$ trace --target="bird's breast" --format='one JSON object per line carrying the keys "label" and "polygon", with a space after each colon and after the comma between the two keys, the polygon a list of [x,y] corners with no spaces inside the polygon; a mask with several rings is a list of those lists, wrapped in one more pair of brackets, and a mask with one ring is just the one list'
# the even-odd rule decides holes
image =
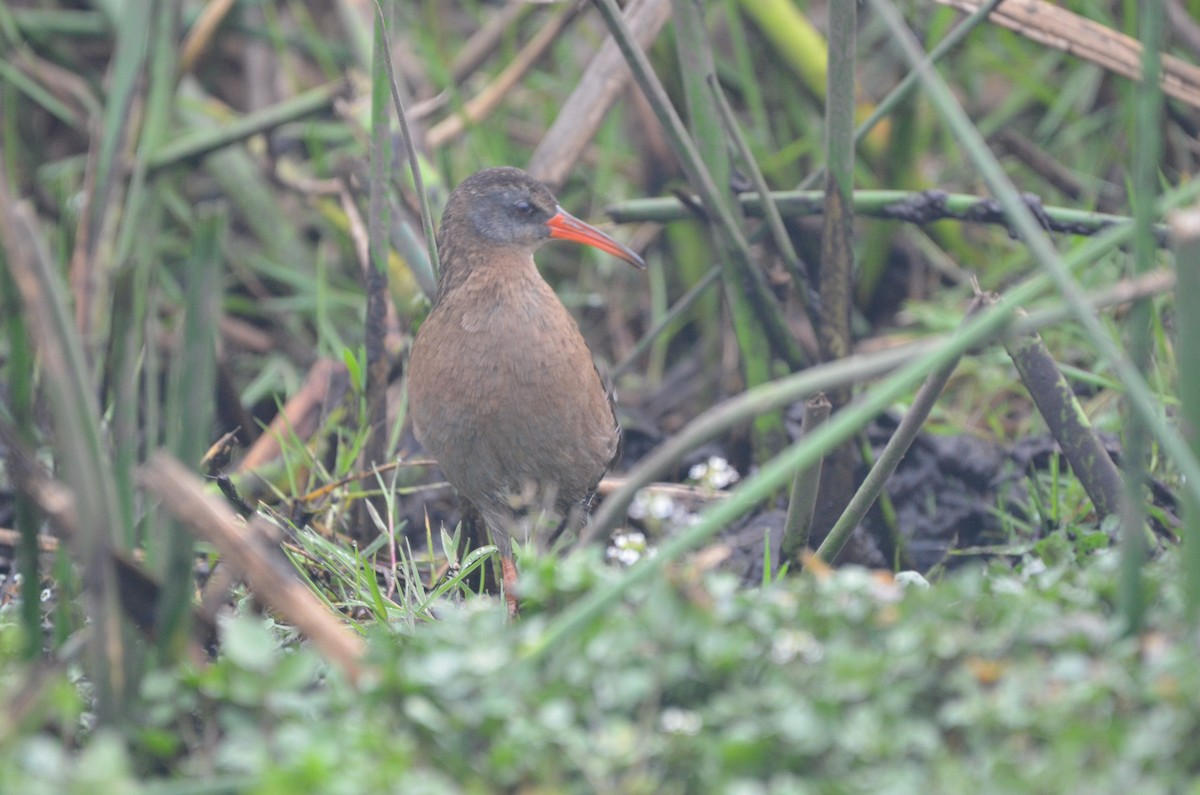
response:
{"label": "bird's breast", "polygon": [[607,395],[577,324],[549,287],[542,285],[519,291],[499,288],[449,296],[432,312],[418,335],[410,365],[410,408],[421,441],[442,466],[450,480],[464,492],[505,489],[524,479],[553,484],[564,497],[580,500],[604,472],[615,451],[618,432]]}

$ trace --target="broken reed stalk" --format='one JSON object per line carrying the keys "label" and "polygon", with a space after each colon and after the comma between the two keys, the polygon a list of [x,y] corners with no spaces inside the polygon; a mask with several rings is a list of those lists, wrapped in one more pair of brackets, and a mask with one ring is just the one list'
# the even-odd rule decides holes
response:
{"label": "broken reed stalk", "polygon": [[[796,470],[792,483],[781,545],[781,557],[783,562],[794,562],[798,560],[798,554],[807,547],[811,532],[821,476],[822,462],[818,461],[814,465]],[[831,412],[831,403],[823,392],[805,400],[803,418],[799,434],[800,438],[806,437],[827,420]]]}
{"label": "broken reed stalk", "polygon": [[[1004,337],[1003,343],[1017,370],[1023,383],[1083,487],[1091,499],[1100,518],[1118,511],[1123,491],[1123,478],[1103,445],[1040,335],[1034,332],[1023,335]],[[1018,311],[1017,316],[1024,317],[1024,311]]]}
{"label": "broken reed stalk", "polygon": [[[160,501],[164,509],[199,538],[214,545],[225,560],[241,573],[252,590],[289,622],[310,638],[321,655],[344,673],[351,682],[360,682],[364,669],[361,662],[365,652],[364,641],[340,623],[308,589],[292,570],[273,557],[271,549],[257,540],[253,532],[247,532],[247,525],[220,499],[206,494],[199,478],[166,452],[160,451],[153,454],[138,472],[141,484]],[[264,519],[256,516],[249,524],[265,523]]]}
{"label": "broken reed stalk", "polygon": [[[828,535],[817,550],[817,557],[828,563],[832,563],[844,546],[850,535],[878,498],[887,480],[894,472],[912,444],[961,358],[954,359],[928,376],[917,393],[912,404],[873,466]],[[965,313],[964,323],[971,319],[986,302],[977,294]]]}

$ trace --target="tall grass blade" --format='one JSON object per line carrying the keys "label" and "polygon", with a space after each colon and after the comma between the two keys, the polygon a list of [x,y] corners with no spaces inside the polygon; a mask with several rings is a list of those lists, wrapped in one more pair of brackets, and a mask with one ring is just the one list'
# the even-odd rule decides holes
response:
{"label": "tall grass blade", "polygon": [[[171,369],[173,393],[168,410],[169,443],[178,458],[190,467],[197,467],[211,441],[216,389],[216,348],[219,313],[218,299],[222,278],[222,247],[225,240],[227,222],[223,208],[201,208],[196,229],[194,247],[186,268],[185,313],[181,346]],[[161,540],[162,558],[156,563],[164,587],[157,622],[160,648],[169,653],[186,639],[194,584],[192,536],[176,523]]]}
{"label": "tall grass blade", "polygon": [[80,533],[73,539],[75,558],[83,573],[84,603],[91,622],[88,649],[89,673],[95,689],[97,717],[104,724],[116,723],[128,709],[127,697],[137,688],[131,680],[126,633],[118,608],[115,570],[109,552],[120,533],[120,519],[108,451],[101,430],[100,413],[93,386],[93,376],[85,363],[84,346],[74,326],[66,298],[67,291],[48,252],[44,238],[28,205],[17,201],[9,191],[7,175],[0,173],[0,238],[10,276],[15,283],[40,356],[44,386],[53,419],[55,456],[63,480],[72,490],[78,511],[87,513],[88,521],[80,524]]}
{"label": "tall grass blade", "polygon": [[[1163,43],[1165,10],[1163,0],[1145,0],[1139,4],[1138,24],[1142,46],[1142,81],[1135,93],[1132,138],[1131,190],[1130,195],[1135,224],[1133,274],[1142,274],[1155,267],[1157,252],[1153,236],[1163,125],[1163,97],[1159,78],[1162,70],[1161,48]],[[1122,463],[1125,485],[1125,497],[1122,504],[1122,563],[1120,587],[1120,606],[1128,632],[1135,633],[1140,630],[1146,607],[1141,568],[1147,554],[1145,533],[1147,482],[1147,460],[1150,434],[1145,420],[1135,411],[1127,408]],[[1139,371],[1146,372],[1151,355],[1152,337],[1152,307],[1147,299],[1135,303],[1127,317],[1129,358]]]}
{"label": "tall grass blade", "polygon": [[[1179,370],[1180,419],[1182,435],[1193,451],[1200,457],[1200,357],[1191,346],[1200,338],[1200,311],[1179,311],[1176,315]],[[1173,234],[1176,241],[1177,284],[1175,298],[1175,307],[1200,307],[1200,207],[1193,207],[1175,214],[1172,219]],[[1184,591],[1187,602],[1187,614],[1193,625],[1200,621],[1200,500],[1192,489],[1183,492],[1184,511],[1183,550],[1183,567]]]}
{"label": "tall grass blade", "polygon": [[[34,360],[29,338],[14,283],[7,268],[0,269],[0,312],[6,320],[5,326],[8,336],[8,359],[4,371],[9,394],[9,402],[4,420],[11,423],[20,435],[20,440],[32,449],[36,441],[33,408],[34,384]],[[24,635],[22,653],[26,659],[32,660],[40,656],[42,649],[41,605],[37,595],[40,590],[41,573],[38,539],[38,515],[32,500],[26,494],[18,493],[15,500],[15,523],[20,535],[18,554],[18,567],[23,583],[21,622]]]}

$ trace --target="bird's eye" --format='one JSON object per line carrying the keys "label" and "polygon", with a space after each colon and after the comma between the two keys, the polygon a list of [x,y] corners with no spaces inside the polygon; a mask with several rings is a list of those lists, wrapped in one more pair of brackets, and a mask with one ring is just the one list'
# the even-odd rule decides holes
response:
{"label": "bird's eye", "polygon": [[534,209],[532,204],[526,200],[522,199],[515,201],[514,206],[515,210],[521,215],[526,216],[530,215]]}

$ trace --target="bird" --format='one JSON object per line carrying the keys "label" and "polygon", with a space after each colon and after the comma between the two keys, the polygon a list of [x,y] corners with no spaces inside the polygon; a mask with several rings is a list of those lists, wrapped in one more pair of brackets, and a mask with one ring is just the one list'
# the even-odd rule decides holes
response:
{"label": "bird", "polygon": [[533,252],[552,239],[568,240],[595,247],[644,270],[646,264],[636,252],[564,210],[548,187],[519,168],[498,167],[481,170],[461,182],[449,196],[436,238],[441,267],[435,302],[412,343],[407,372],[408,408],[417,440],[438,463],[447,481],[479,511],[498,551],[508,614],[515,617],[518,611],[512,536],[531,533],[529,522],[546,509],[562,518],[578,517],[617,453],[620,433],[612,401],[578,325],[536,267]]}

